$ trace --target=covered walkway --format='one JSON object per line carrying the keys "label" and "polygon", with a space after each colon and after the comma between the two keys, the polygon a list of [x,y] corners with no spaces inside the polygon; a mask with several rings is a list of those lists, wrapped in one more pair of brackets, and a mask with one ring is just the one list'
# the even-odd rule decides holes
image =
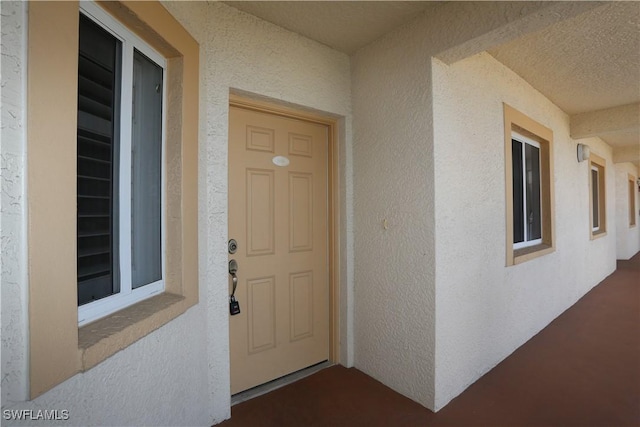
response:
{"label": "covered walkway", "polygon": [[356,369],[334,366],[267,394],[232,407],[232,419],[220,424],[224,426],[367,426],[640,426],[640,252],[628,261],[619,261],[617,270],[535,336],[476,382],[439,412],[435,413],[400,395]]}

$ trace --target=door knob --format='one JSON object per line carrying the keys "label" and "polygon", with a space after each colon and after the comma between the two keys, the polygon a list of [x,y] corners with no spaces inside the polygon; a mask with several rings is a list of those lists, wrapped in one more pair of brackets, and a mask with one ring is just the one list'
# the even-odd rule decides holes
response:
{"label": "door knob", "polygon": [[236,288],[238,279],[237,278],[238,265],[237,260],[233,259],[229,261],[228,269],[229,273],[232,277],[233,291],[231,296],[233,297],[235,293]]}
{"label": "door knob", "polygon": [[240,313],[240,309],[238,301],[235,298],[235,292],[237,287],[238,279],[236,274],[238,269],[238,265],[237,260],[233,259],[229,261],[228,269],[232,279],[232,292],[229,299],[230,303],[230,314],[235,315]]}
{"label": "door knob", "polygon": [[232,274],[236,274],[238,269],[238,264],[236,260],[234,259],[233,259],[229,261],[229,273]]}

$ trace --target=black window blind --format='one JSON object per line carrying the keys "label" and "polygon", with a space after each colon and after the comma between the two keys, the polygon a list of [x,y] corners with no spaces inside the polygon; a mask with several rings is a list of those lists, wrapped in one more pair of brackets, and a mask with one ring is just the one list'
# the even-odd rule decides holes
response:
{"label": "black window blind", "polygon": [[78,306],[118,292],[117,267],[117,199],[118,109],[120,70],[120,42],[89,19],[80,14],[78,81],[77,175],[77,254]]}

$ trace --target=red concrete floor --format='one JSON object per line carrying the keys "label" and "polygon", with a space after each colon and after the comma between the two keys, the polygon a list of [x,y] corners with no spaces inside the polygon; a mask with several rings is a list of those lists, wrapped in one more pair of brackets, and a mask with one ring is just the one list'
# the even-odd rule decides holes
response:
{"label": "red concrete floor", "polygon": [[355,369],[334,366],[282,388],[232,407],[232,418],[219,425],[226,427],[239,426],[263,427],[324,426],[552,426],[610,427],[640,426],[640,253],[628,261],[618,261],[618,269],[544,329],[437,413],[432,412]]}

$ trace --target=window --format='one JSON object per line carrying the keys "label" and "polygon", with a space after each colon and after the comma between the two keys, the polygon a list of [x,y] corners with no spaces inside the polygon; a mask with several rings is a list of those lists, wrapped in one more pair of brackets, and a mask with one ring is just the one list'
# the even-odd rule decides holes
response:
{"label": "window", "polygon": [[[29,392],[32,399],[79,372],[84,372],[179,316],[198,302],[197,164],[198,140],[199,47],[197,42],[158,1],[113,1],[94,4],[73,2],[34,2],[29,4],[27,89],[27,158],[29,293]],[[109,300],[112,295],[78,306],[79,256],[92,251],[101,257],[101,262],[86,262],[102,269],[106,263],[110,275],[131,275],[131,293],[154,285],[159,273],[165,290],[83,326],[79,326],[79,309]],[[130,117],[153,116],[159,113],[146,101],[159,95],[157,85],[134,87],[134,69],[141,73],[143,83],[156,79],[146,73],[162,67],[162,82],[167,91],[161,90],[163,145],[142,143],[143,158],[152,162],[139,166],[135,154],[126,160],[126,137],[136,133]],[[95,85],[79,72],[79,26],[102,43],[101,48],[87,53],[102,58],[98,73],[88,71],[89,76],[119,74],[121,79],[112,78],[112,84]],[[142,39],[158,53],[160,59],[143,46],[134,44],[130,55],[123,56],[131,41],[109,22],[114,22]],[[88,234],[92,221],[97,233],[109,232],[98,245],[79,242],[79,231]],[[78,173],[80,166],[85,176],[108,177],[101,185],[80,184]],[[80,111],[91,111],[104,121],[79,119]],[[121,293],[125,284],[122,278],[106,280]],[[92,7],[108,17],[97,25]],[[158,125],[140,131],[144,134],[158,133]],[[78,155],[86,157],[93,166],[80,165]],[[159,193],[145,189],[141,198],[140,185],[157,189]],[[140,259],[136,247],[145,249],[141,255],[155,260]],[[147,270],[135,272],[140,263],[151,267]],[[90,131],[102,122],[102,132]],[[121,61],[107,59],[114,52]],[[109,137],[109,129],[120,130]],[[128,116],[121,111],[127,108],[131,111]],[[161,184],[157,186],[159,165]],[[125,94],[132,100],[124,102]],[[135,200],[145,208],[141,211]],[[124,82],[130,73],[130,83]],[[154,242],[160,239],[160,249]]]}
{"label": "window", "polygon": [[540,144],[529,138],[514,132],[512,136],[513,196],[513,215],[514,249],[540,244],[542,239],[540,180]]}
{"label": "window", "polygon": [[589,165],[590,215],[590,235],[592,239],[606,234],[606,212],[605,177],[605,160],[592,153],[590,156]]}
{"label": "window", "polygon": [[632,227],[636,225],[636,214],[635,191],[636,179],[633,175],[629,174],[628,177],[628,200],[629,210],[628,208],[629,214],[629,226]]}
{"label": "window", "polygon": [[592,214],[592,231],[596,232],[600,230],[600,214],[599,191],[599,169],[593,165],[591,168],[591,182]]}
{"label": "window", "polygon": [[166,60],[136,36],[94,4],[86,2],[81,8],[79,32],[77,152],[77,235],[78,321],[80,326],[163,291],[162,184],[163,132],[163,78]]}
{"label": "window", "polygon": [[505,130],[506,233],[506,265],[514,265],[554,251],[555,245],[552,165],[552,152],[553,134],[551,130],[505,104],[504,108]]}

